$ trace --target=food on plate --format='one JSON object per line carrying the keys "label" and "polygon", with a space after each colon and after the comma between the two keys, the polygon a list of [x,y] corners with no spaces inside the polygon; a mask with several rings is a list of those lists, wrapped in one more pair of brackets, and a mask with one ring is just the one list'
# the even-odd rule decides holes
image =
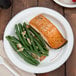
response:
{"label": "food on plate", "polygon": [[64,45],[67,41],[65,38],[64,40],[64,38],[58,30],[47,18],[42,15],[39,15],[37,16],[30,21],[30,25],[29,25],[25,23],[21,24],[21,23],[15,25],[15,32],[17,37],[13,36],[6,36],[6,37],[10,44],[19,56],[27,62],[31,64],[36,66],[40,64],[40,61],[43,61],[48,55],[49,51],[47,47],[46,42],[47,42],[50,47],[53,48],[59,48]]}
{"label": "food on plate", "polygon": [[74,2],[76,2],[76,0],[71,0]]}
{"label": "food on plate", "polygon": [[40,61],[44,60],[47,55],[48,57],[48,53],[49,53],[47,46],[46,48],[46,44],[44,40],[40,34],[31,27],[28,27],[30,26],[25,23],[21,24],[21,23],[17,24],[15,26],[15,32],[17,37],[13,36],[6,36],[6,38],[9,42],[10,44],[19,56],[23,59],[25,59],[23,60],[31,64],[36,66],[40,64]]}
{"label": "food on plate", "polygon": [[55,49],[59,48],[64,45],[67,41],[62,35],[59,31],[54,24],[41,14],[37,16],[32,19],[29,23],[31,26],[32,27],[42,35],[42,36],[51,48],[55,48]]}

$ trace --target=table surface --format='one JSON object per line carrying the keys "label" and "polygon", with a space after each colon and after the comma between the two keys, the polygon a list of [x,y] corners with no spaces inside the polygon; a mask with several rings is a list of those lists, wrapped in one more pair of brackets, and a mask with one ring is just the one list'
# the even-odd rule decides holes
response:
{"label": "table surface", "polygon": [[[75,32],[76,28],[75,30],[76,26],[76,20],[75,22],[76,18],[76,8],[72,8],[72,9],[62,7],[53,2],[53,0],[12,0],[12,6],[8,9],[5,10],[3,9],[0,10],[0,39],[3,39],[3,36],[4,30],[7,24],[11,18],[19,12],[23,10],[24,9],[31,7],[37,7],[35,6],[39,7],[37,6],[43,7],[47,7],[51,9],[53,9],[57,11],[63,15],[69,22],[70,23],[74,33],[74,40],[76,37],[76,30]],[[37,74],[37,76],[76,76],[76,58],[75,60],[76,56],[76,49],[75,45],[76,43],[74,43],[74,46],[73,51],[71,55],[67,61],[66,63],[65,63],[59,68],[54,71],[47,73],[41,74]]]}

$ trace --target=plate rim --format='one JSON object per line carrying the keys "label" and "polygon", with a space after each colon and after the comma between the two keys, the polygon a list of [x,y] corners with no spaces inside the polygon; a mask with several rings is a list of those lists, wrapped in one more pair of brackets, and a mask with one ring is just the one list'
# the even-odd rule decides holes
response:
{"label": "plate rim", "polygon": [[57,13],[59,15],[66,21],[68,25],[70,25],[66,19],[59,13],[52,9],[47,8],[43,7],[33,7],[31,8],[25,9],[14,16],[8,23],[5,29],[3,38],[4,48],[7,55],[10,60],[11,61],[12,61],[13,65],[14,64],[19,68],[25,71],[33,73],[43,73],[47,72],[52,71],[58,68],[68,59],[72,51],[74,43],[74,36],[73,38],[74,34],[73,36],[73,30],[72,32],[71,26],[69,26],[72,34],[72,36],[71,36],[73,40],[72,41],[72,45],[71,50],[67,57],[63,62],[63,63],[62,63],[58,66],[57,67],[52,69],[51,71],[51,69],[45,70],[47,69],[40,71],[32,71],[34,70],[28,71],[26,70],[21,67],[20,67],[14,63],[14,61],[11,60],[7,53],[5,47],[5,40],[4,36],[5,36],[6,29],[8,25],[11,21],[12,19],[13,21],[13,18],[19,15],[19,13],[20,15],[22,11],[23,12],[29,9],[37,9],[38,8],[47,9]]}
{"label": "plate rim", "polygon": [[61,6],[69,8],[76,8],[76,5],[72,5],[64,4],[56,0],[53,0],[54,2]]}

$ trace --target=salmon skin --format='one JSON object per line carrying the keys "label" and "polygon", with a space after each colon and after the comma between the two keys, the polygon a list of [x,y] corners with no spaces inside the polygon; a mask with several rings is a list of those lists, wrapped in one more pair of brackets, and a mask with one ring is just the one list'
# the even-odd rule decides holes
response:
{"label": "salmon skin", "polygon": [[41,34],[44,39],[48,44],[51,48],[56,48],[54,49],[59,48],[64,45],[67,41],[61,34],[54,24],[50,21],[44,16],[41,14],[37,16],[32,19],[29,23],[35,30]]}

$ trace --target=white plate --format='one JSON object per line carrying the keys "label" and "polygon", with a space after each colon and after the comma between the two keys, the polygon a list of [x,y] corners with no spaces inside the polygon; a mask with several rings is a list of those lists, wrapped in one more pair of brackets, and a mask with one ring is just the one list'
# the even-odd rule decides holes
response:
{"label": "white plate", "polygon": [[64,7],[72,8],[76,8],[76,1],[75,3],[73,2],[71,1],[73,0],[52,0],[54,1],[58,4]]}
{"label": "white plate", "polygon": [[[70,55],[72,51],[74,39],[73,38],[73,33],[69,23],[67,21],[64,17],[57,12],[51,9],[40,7],[34,7],[32,8],[31,8],[24,10],[12,18],[12,19],[8,24],[5,30],[4,35],[4,45],[5,51],[10,60],[18,67],[23,70],[28,72],[35,73],[43,73],[55,70],[56,69],[62,65],[68,58]],[[51,21],[55,24],[62,34],[68,41],[68,43],[64,46],[62,48],[55,50],[57,49],[51,49],[50,47],[49,55],[45,60],[41,62],[39,66],[34,66],[29,64],[20,58],[12,48],[8,42],[5,37],[8,35],[15,35],[14,30],[15,32],[14,28],[15,24],[20,23],[20,22],[23,23],[24,21],[28,23],[29,23],[30,20],[37,15],[39,14],[43,14],[44,15]]]}

